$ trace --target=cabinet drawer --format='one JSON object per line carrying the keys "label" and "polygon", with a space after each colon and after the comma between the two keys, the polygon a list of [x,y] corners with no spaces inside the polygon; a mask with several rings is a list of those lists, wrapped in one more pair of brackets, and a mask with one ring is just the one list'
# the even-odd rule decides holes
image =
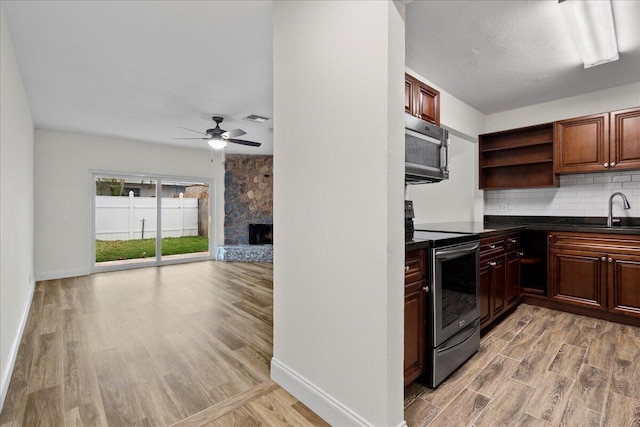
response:
{"label": "cabinet drawer", "polygon": [[640,235],[619,235],[595,233],[573,233],[569,232],[553,233],[549,233],[550,248],[564,249],[587,249],[608,252],[635,254],[640,255]]}
{"label": "cabinet drawer", "polygon": [[520,233],[511,233],[513,234],[508,234],[505,238],[505,245],[507,250],[512,250],[519,249],[521,244],[521,237]]}
{"label": "cabinet drawer", "polygon": [[504,244],[505,241],[504,236],[500,236],[496,237],[486,238],[480,240],[480,256],[481,260],[504,254],[505,249]]}
{"label": "cabinet drawer", "polygon": [[415,251],[407,252],[405,255],[405,285],[413,282],[419,281],[425,278],[426,274],[426,250],[417,250]]}

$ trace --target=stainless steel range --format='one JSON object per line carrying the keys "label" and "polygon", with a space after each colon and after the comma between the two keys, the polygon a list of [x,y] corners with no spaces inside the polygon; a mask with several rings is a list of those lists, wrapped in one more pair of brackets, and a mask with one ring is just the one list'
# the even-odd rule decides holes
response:
{"label": "stainless steel range", "polygon": [[480,332],[479,321],[480,311],[479,288],[479,235],[414,231],[413,241],[429,241],[428,255],[429,281],[427,288],[427,385],[434,388],[476,352],[480,346]]}

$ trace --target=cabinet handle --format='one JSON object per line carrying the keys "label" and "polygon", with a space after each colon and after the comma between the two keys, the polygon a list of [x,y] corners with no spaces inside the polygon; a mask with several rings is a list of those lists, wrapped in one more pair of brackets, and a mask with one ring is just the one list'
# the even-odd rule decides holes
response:
{"label": "cabinet handle", "polygon": [[405,271],[409,271],[410,268],[409,265],[406,265],[405,267]]}
{"label": "cabinet handle", "polygon": [[497,246],[493,244],[489,246],[491,250],[492,249],[495,249],[496,247]]}
{"label": "cabinet handle", "polygon": [[510,241],[508,242],[513,243],[517,243],[517,239],[514,239],[512,238],[508,240]]}
{"label": "cabinet handle", "polygon": [[615,164],[617,163],[613,162],[611,163],[610,164],[610,168],[613,168],[617,165]]}
{"label": "cabinet handle", "polygon": [[518,254],[516,255],[520,256],[524,256],[524,252],[520,251],[516,253]]}
{"label": "cabinet handle", "polygon": [[429,291],[429,286],[425,286],[422,288],[427,294]]}
{"label": "cabinet handle", "polygon": [[603,256],[601,259],[602,262],[606,262],[606,257]]}
{"label": "cabinet handle", "polygon": [[611,264],[613,260],[610,256],[608,259],[609,264],[610,262]]}
{"label": "cabinet handle", "polygon": [[488,262],[488,265],[491,267],[495,267],[497,264],[497,262]]}
{"label": "cabinet handle", "polygon": [[609,163],[605,163],[603,164],[604,168],[608,168],[609,167]]}

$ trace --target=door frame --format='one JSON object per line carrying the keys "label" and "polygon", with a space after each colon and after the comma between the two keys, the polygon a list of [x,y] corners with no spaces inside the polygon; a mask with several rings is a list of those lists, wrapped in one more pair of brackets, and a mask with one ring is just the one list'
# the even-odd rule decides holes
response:
{"label": "door frame", "polygon": [[[114,271],[191,262],[215,259],[215,227],[213,223],[215,203],[215,180],[211,178],[155,174],[106,171],[90,169],[89,173],[90,213],[90,240],[89,244],[90,262],[89,269],[91,273]],[[128,264],[102,266],[96,265],[95,256],[96,246],[95,242],[96,222],[96,187],[95,182],[97,177],[118,178],[147,179],[156,180],[156,254],[155,259]],[[209,236],[209,254],[205,256],[186,257],[175,259],[163,260],[161,251],[162,229],[162,203],[161,190],[163,181],[176,181],[201,182],[209,186]]]}

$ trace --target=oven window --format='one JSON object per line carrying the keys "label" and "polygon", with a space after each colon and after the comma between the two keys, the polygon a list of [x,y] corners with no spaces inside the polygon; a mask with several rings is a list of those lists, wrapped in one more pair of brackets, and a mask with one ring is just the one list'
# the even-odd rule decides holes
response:
{"label": "oven window", "polygon": [[443,329],[455,322],[470,311],[475,310],[477,305],[476,292],[476,254],[473,252],[457,258],[441,261],[442,299],[442,327]]}

